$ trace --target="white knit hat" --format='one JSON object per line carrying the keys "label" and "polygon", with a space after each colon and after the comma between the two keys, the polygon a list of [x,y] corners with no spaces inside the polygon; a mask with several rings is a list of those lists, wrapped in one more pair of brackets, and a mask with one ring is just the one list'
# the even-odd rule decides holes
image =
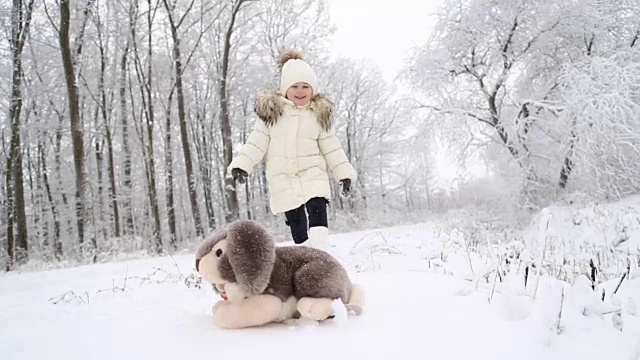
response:
{"label": "white knit hat", "polygon": [[317,77],[313,69],[304,61],[301,53],[294,51],[287,51],[281,55],[281,73],[280,90],[281,94],[286,96],[286,93],[289,87],[298,82],[304,82],[309,84],[312,89],[312,94],[317,94],[318,90],[318,84]]}

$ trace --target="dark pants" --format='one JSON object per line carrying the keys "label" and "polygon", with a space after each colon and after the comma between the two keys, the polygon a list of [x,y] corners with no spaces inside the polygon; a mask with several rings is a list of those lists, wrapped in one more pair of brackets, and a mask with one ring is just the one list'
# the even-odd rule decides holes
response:
{"label": "dark pants", "polygon": [[[311,199],[306,203],[295,209],[285,212],[286,222],[289,225],[293,239],[295,244],[300,244],[306,241],[308,237],[307,231],[309,227],[323,226],[328,228],[327,212],[326,208],[327,202],[326,198],[317,197]],[[307,212],[308,214],[308,228],[307,225]]]}

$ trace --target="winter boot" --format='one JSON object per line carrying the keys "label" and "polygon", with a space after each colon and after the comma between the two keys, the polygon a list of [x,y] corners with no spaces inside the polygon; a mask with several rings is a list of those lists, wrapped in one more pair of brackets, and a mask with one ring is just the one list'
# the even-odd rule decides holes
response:
{"label": "winter boot", "polygon": [[329,249],[328,228],[321,226],[317,226],[309,228],[308,235],[308,240],[304,244],[304,245],[316,248],[322,250],[326,251]]}

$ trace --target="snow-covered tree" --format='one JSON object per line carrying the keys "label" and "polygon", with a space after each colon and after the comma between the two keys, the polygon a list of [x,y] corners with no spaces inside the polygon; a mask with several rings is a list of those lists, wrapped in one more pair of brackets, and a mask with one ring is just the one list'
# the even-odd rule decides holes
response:
{"label": "snow-covered tree", "polygon": [[485,156],[490,156],[495,174],[519,179],[521,184],[520,205],[535,208],[549,202],[563,188],[571,174],[567,169],[567,146],[566,122],[560,119],[567,97],[564,91],[568,66],[600,52],[606,53],[622,46],[631,47],[637,34],[638,24],[633,19],[639,8],[634,2],[571,1],[559,2],[544,0],[520,1],[466,0],[451,0],[443,4],[432,36],[425,45],[417,50],[405,73],[407,80],[420,94],[416,99],[418,107],[442,115],[449,125],[463,121],[470,130],[466,138],[470,141],[481,140],[485,142],[483,149]]}
{"label": "snow-covered tree", "polygon": [[563,134],[567,153],[565,163],[566,172],[571,172],[571,177],[561,178],[560,182],[567,181],[568,189],[605,197],[619,198],[631,194],[637,194],[640,190],[640,121],[640,56],[637,51],[620,51],[607,56],[594,55],[567,66],[563,73],[562,80],[563,109],[559,121],[565,125]]}

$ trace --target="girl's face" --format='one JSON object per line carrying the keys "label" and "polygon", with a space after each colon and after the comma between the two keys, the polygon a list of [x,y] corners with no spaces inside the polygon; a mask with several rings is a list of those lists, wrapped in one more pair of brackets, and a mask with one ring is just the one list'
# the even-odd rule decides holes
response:
{"label": "girl's face", "polygon": [[302,82],[298,82],[289,87],[286,94],[286,98],[294,102],[295,106],[301,106],[306,105],[310,101],[312,94],[312,89],[310,85],[306,83]]}

